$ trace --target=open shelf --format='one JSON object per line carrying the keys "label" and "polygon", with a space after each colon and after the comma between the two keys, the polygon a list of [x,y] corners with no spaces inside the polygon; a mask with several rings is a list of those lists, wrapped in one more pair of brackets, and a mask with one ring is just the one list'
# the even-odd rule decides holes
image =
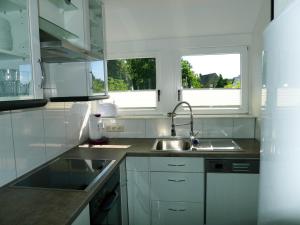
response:
{"label": "open shelf", "polygon": [[0,3],[0,11],[6,11],[6,12],[22,10],[26,9],[26,2],[28,1],[20,0],[1,0]]}
{"label": "open shelf", "polygon": [[18,59],[26,58],[26,55],[22,54],[19,54],[14,52],[1,49],[0,50],[0,60],[3,60]]}
{"label": "open shelf", "polygon": [[41,30],[61,40],[77,39],[79,38],[76,34],[72,33],[61,27],[42,17],[39,17],[39,26]]}
{"label": "open shelf", "polygon": [[47,0],[57,6],[58,8],[63,10],[66,11],[71,11],[79,9],[70,1],[66,0]]}

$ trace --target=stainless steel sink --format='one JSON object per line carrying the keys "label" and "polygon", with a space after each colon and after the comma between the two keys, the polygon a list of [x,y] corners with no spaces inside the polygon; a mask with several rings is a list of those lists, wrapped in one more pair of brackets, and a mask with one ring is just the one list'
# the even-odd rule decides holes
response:
{"label": "stainless steel sink", "polygon": [[161,151],[202,151],[207,152],[211,151],[218,152],[226,152],[243,151],[243,150],[234,140],[230,139],[199,139],[199,143],[198,145],[194,145],[192,146],[190,141],[191,140],[178,137],[170,137],[166,138],[162,138],[156,139],[156,140],[153,146],[152,150]]}
{"label": "stainless steel sink", "polygon": [[156,140],[153,147],[153,150],[162,151],[190,151],[191,149],[191,144],[189,140],[181,138],[162,138]]}
{"label": "stainless steel sink", "polygon": [[243,151],[243,150],[234,140],[230,139],[200,139],[198,145],[192,147],[192,150],[195,151],[217,151],[228,152],[239,151]]}

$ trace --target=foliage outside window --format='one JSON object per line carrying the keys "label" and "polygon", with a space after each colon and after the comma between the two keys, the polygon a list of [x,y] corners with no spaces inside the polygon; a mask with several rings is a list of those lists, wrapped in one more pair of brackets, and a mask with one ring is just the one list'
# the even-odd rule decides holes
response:
{"label": "foliage outside window", "polygon": [[241,58],[240,54],[216,54],[214,55],[201,55],[183,56],[181,59],[181,76],[183,92],[182,93],[182,99],[189,102],[194,106],[199,107],[239,107],[241,104]]}
{"label": "foliage outside window", "polygon": [[108,70],[108,89],[112,100],[121,108],[152,108],[156,107],[156,62],[155,58],[136,58],[132,59],[127,59],[109,60],[107,64]]}

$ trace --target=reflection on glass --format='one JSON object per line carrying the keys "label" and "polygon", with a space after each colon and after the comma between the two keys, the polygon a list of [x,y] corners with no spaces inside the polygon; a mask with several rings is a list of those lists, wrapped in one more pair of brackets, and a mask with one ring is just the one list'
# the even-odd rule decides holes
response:
{"label": "reflection on glass", "polygon": [[102,4],[101,0],[89,0],[89,7],[90,27],[90,33],[91,47],[91,51],[97,54],[103,55],[103,42],[104,44],[103,35],[103,25],[102,8]]}
{"label": "reflection on glass", "polygon": [[96,61],[91,63],[91,67],[92,85],[92,89],[94,94],[100,93],[104,93],[105,91],[105,80],[104,65],[104,61]]}
{"label": "reflection on glass", "polygon": [[182,94],[182,99],[189,102],[192,106],[205,106],[232,107],[241,105],[241,58],[240,54],[215,54],[213,55],[200,55],[184,56],[181,58],[182,84],[183,91]]}
{"label": "reflection on glass", "polygon": [[0,17],[0,93],[0,101],[28,98],[33,95],[33,85],[31,60],[30,55],[29,32],[28,20],[27,1],[14,1],[13,3],[10,1],[1,2]]}

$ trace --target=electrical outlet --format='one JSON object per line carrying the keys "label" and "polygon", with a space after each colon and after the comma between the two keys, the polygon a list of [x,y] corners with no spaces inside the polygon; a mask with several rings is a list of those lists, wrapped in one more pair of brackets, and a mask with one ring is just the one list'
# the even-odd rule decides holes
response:
{"label": "electrical outlet", "polygon": [[110,125],[106,125],[105,127],[105,131],[108,132],[124,132],[125,129],[123,125],[119,124],[112,124]]}

